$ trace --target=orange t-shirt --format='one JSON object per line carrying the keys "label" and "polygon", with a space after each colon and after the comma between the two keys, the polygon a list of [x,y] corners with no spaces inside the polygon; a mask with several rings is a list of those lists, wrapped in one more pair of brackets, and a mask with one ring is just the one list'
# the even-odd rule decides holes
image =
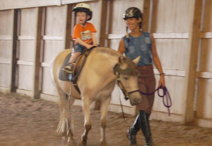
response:
{"label": "orange t-shirt", "polygon": [[79,38],[83,41],[88,44],[91,44],[93,42],[92,39],[92,33],[93,33],[97,32],[93,24],[88,22],[87,22],[85,26],[84,27],[80,24],[76,24],[73,31],[73,37],[71,38],[75,39]]}

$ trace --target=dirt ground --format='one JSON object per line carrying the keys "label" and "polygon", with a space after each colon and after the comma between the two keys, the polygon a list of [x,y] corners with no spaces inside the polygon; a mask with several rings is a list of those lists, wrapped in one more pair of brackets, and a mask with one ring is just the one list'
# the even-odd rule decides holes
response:
{"label": "dirt ground", "polygon": [[[45,101],[38,99],[37,100],[15,94],[4,94],[0,93],[0,146],[65,146],[66,144],[62,143],[61,136],[55,132],[59,121],[59,109],[57,104],[52,102]],[[212,146],[212,128],[204,128],[192,126],[187,126],[176,123],[157,121],[151,121],[151,125],[153,138],[156,146]],[[125,119],[122,118],[121,114],[109,112],[108,117],[106,134],[107,140],[109,146],[128,146],[128,140],[126,137],[126,131],[129,126],[133,123],[134,117],[127,115],[129,116]],[[100,120],[99,122],[100,115],[98,110],[92,110],[91,113],[92,123],[93,125],[88,137],[88,146],[99,146],[100,130]],[[74,106],[72,111],[74,112],[74,126],[74,138],[77,142],[83,132],[83,115],[82,110],[80,106]],[[141,132],[138,132],[137,138],[139,146],[144,146],[144,140]]]}

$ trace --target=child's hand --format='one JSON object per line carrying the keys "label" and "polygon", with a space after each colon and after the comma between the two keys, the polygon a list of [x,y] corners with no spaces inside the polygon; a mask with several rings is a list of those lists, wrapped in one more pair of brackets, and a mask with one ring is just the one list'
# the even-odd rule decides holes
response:
{"label": "child's hand", "polygon": [[86,48],[89,49],[93,47],[95,45],[88,45],[90,44],[86,45]]}

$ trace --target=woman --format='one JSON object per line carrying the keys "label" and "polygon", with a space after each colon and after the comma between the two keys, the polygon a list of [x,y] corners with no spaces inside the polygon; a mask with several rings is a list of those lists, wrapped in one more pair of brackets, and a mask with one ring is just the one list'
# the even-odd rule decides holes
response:
{"label": "woman", "polygon": [[[140,75],[138,79],[139,90],[146,93],[152,93],[155,89],[155,80],[152,63],[154,62],[154,64],[158,70],[160,74],[159,86],[165,86],[165,82],[163,70],[156,50],[155,43],[154,39],[152,34],[147,32],[142,31],[142,22],[143,18],[142,13],[138,8],[134,7],[129,7],[122,16],[125,21],[127,26],[127,34],[121,40],[119,44],[119,48],[118,50],[121,54],[125,53],[126,56],[132,60],[139,56],[141,57],[138,64]],[[151,113],[154,100],[154,94],[146,96],[142,94],[142,102],[137,105],[139,112],[132,127],[127,131],[127,135],[131,145],[137,145],[136,136],[137,132],[141,129],[145,138],[146,146],[153,146],[153,143],[149,123],[149,117]],[[128,34],[128,29],[130,29],[130,34]]]}

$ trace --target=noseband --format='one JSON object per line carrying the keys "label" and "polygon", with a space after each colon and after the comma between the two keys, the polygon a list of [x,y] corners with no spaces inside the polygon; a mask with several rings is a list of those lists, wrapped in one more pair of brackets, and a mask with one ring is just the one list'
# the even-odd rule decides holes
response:
{"label": "noseband", "polygon": [[[120,78],[118,76],[117,81],[117,83],[120,88],[122,91],[125,97],[125,100],[128,100],[130,95],[131,94],[136,92],[140,92],[140,90],[135,90],[128,92],[125,88],[120,80]],[[119,76],[121,74],[117,75]]]}
{"label": "noseband", "polygon": [[136,65],[134,64],[133,63],[130,59],[127,58],[125,61],[127,63],[127,67],[126,69],[122,69],[120,68],[120,64],[118,63],[113,67],[114,75],[116,75],[117,79],[116,78],[117,82],[118,86],[119,86],[123,93],[125,97],[125,100],[128,100],[130,95],[131,94],[136,92],[140,92],[140,90],[139,89],[128,92],[123,85],[120,79],[120,74],[131,75],[138,75],[138,70]]}

